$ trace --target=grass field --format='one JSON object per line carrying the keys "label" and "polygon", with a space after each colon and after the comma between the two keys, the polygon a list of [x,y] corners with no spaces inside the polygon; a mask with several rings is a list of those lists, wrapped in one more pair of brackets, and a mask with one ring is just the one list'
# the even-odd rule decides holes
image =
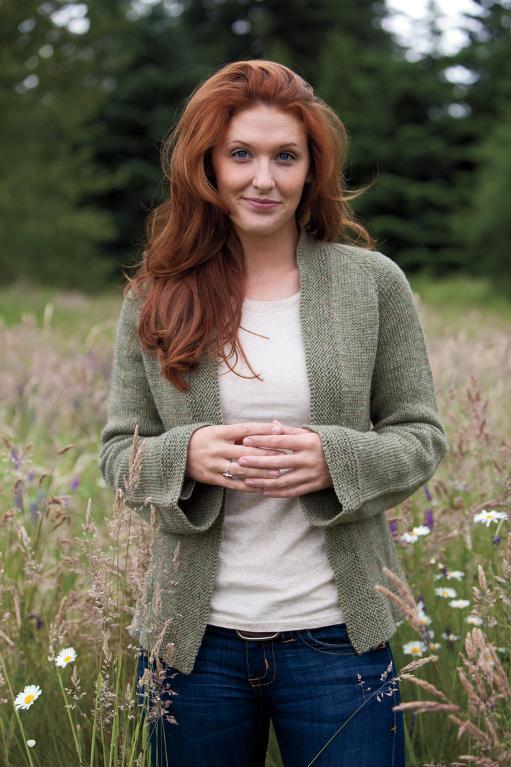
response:
{"label": "grass field", "polygon": [[[90,298],[77,292],[57,292],[19,284],[0,292],[0,418],[2,437],[0,449],[0,764],[10,767],[149,765],[147,743],[134,700],[135,649],[126,630],[143,575],[151,533],[107,488],[97,469],[99,435],[106,418],[113,337],[121,298],[121,289]],[[399,669],[418,661],[400,680],[405,713],[408,767],[429,767],[469,764],[485,767],[507,767],[511,762],[511,536],[509,532],[510,418],[507,394],[511,369],[511,303],[492,295],[487,283],[462,278],[435,284],[423,277],[410,281],[416,292],[426,334],[440,410],[451,448],[431,482],[386,515],[413,593],[402,597],[409,600],[410,619],[401,624],[390,643]],[[272,731],[266,767],[280,767],[278,748]]]}

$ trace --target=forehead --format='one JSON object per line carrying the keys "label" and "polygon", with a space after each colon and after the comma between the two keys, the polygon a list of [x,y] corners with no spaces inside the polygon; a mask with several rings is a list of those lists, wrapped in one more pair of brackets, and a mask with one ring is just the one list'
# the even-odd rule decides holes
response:
{"label": "forehead", "polygon": [[237,139],[256,144],[271,143],[275,141],[295,141],[299,143],[306,143],[307,132],[304,124],[298,117],[290,113],[269,105],[257,105],[241,111],[236,114],[231,118],[224,135],[224,141]]}

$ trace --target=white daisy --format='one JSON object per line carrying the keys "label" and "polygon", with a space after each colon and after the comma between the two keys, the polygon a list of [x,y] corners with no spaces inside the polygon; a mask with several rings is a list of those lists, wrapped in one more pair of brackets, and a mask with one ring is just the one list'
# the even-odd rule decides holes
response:
{"label": "white daisy", "polygon": [[36,740],[34,739],[29,739],[26,741],[26,745],[30,748],[34,747],[36,744]]}
{"label": "white daisy", "polygon": [[422,610],[417,610],[417,613],[419,625],[429,625],[432,621],[432,619]]}
{"label": "white daisy", "polygon": [[407,532],[404,532],[401,536],[401,540],[406,542],[409,543],[413,543],[417,541],[418,540],[418,536],[414,534],[411,534]]}
{"label": "white daisy", "polygon": [[470,624],[478,625],[482,625],[484,623],[483,622],[482,618],[474,614],[470,614],[470,615],[466,617],[466,622]]}
{"label": "white daisy", "polygon": [[436,642],[432,642],[431,644],[430,642],[430,649],[431,651],[435,651],[439,649],[441,647],[441,643]]}
{"label": "white daisy", "polygon": [[491,510],[482,509],[481,511],[475,514],[473,519],[475,523],[480,523],[485,524],[488,528],[492,522],[496,522],[499,520],[507,520],[508,516],[506,512],[500,512],[493,509]]}
{"label": "white daisy", "polygon": [[460,638],[459,636],[452,633],[443,632],[442,634],[442,638],[446,639],[447,641],[451,641],[453,642],[459,640]]}
{"label": "white daisy", "polygon": [[470,603],[470,601],[469,600],[461,599],[457,599],[455,600],[451,600],[449,603],[450,606],[456,608],[463,608],[467,607]]}
{"label": "white daisy", "polygon": [[442,597],[447,598],[454,598],[457,596],[455,591],[453,588],[449,587],[439,587],[435,588],[435,594]]}
{"label": "white daisy", "polygon": [[28,709],[36,699],[40,696],[42,692],[41,688],[37,685],[27,685],[22,692],[17,695],[15,701],[15,707],[18,709]]}
{"label": "white daisy", "polygon": [[423,536],[428,535],[431,531],[429,527],[424,525],[419,525],[421,526],[415,526],[412,530],[412,534],[413,534],[417,536]]}
{"label": "white daisy", "polygon": [[447,578],[448,579],[453,579],[453,578],[459,581],[464,577],[464,572],[455,570],[456,571],[448,571]]}
{"label": "white daisy", "polygon": [[426,650],[426,646],[424,642],[415,640],[413,640],[403,645],[403,653],[408,654],[414,656],[421,657]]}
{"label": "white daisy", "polygon": [[77,654],[73,647],[67,647],[60,651],[60,652],[55,660],[55,664],[60,667],[64,667],[75,660],[77,656]]}

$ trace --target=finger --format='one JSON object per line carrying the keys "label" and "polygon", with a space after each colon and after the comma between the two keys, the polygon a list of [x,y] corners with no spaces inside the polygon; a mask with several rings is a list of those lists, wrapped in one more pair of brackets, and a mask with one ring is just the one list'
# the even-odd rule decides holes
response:
{"label": "finger", "polygon": [[268,456],[258,455],[252,455],[245,452],[238,457],[237,462],[242,469],[249,468],[272,469],[270,468],[282,469],[297,468],[301,461],[300,456],[296,454],[281,453],[278,457],[273,455]]}
{"label": "finger", "polygon": [[222,425],[226,439],[234,441],[237,440],[242,440],[244,437],[254,433],[267,434],[271,434],[273,425],[271,422],[246,422],[227,425]]}
{"label": "finger", "polygon": [[299,483],[303,483],[307,478],[304,472],[297,470],[289,470],[289,471],[282,473],[280,478],[274,479],[257,478],[244,480],[249,487],[257,487],[263,490],[279,490],[292,487]]}
{"label": "finger", "polygon": [[229,479],[221,476],[222,482],[217,484],[219,484],[229,490],[235,490],[243,492],[257,493],[261,493],[262,491],[259,487],[251,487],[245,484],[245,480],[239,480]]}
{"label": "finger", "polygon": [[249,478],[277,478],[281,476],[280,470],[271,468],[266,469],[256,468],[252,468],[252,469],[240,466],[236,463],[231,463],[230,471],[237,476],[242,476],[244,479]]}
{"label": "finger", "polygon": [[288,434],[298,434],[302,432],[307,431],[300,427],[294,427],[286,425],[276,419],[273,419],[272,423],[277,426],[281,428],[281,433]]}
{"label": "finger", "polygon": [[258,447],[262,448],[299,450],[303,448],[303,435],[296,435],[284,434],[282,435],[254,435],[243,438],[242,444],[248,447]]}

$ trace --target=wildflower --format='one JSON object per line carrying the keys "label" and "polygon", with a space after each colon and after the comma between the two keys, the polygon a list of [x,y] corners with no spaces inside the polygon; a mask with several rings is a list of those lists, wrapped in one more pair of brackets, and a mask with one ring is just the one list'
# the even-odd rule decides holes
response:
{"label": "wildflower", "polygon": [[428,535],[431,531],[429,527],[425,525],[421,525],[419,526],[415,526],[412,530],[412,534],[419,536],[423,536]]}
{"label": "wildflower", "polygon": [[453,578],[459,581],[464,577],[464,572],[456,570],[454,571],[448,571],[440,573],[435,575],[435,581],[443,577],[447,578],[448,580]]}
{"label": "wildflower", "polygon": [[431,530],[432,529],[434,525],[434,521],[433,510],[429,508],[425,510],[424,515],[424,525],[428,526]]}
{"label": "wildflower", "polygon": [[501,541],[502,539],[500,535],[495,535],[492,541],[492,545],[498,545]]}
{"label": "wildflower", "polygon": [[466,622],[470,624],[478,625],[482,625],[483,624],[483,620],[478,616],[474,614],[470,614],[470,615],[466,617]]}
{"label": "wildflower", "polygon": [[73,477],[70,483],[70,488],[72,492],[76,491],[80,483],[80,478],[78,477]]}
{"label": "wildflower", "polygon": [[40,696],[42,692],[41,688],[37,685],[27,685],[22,692],[17,695],[15,701],[15,707],[18,709],[28,709],[36,699]]}
{"label": "wildflower", "polygon": [[30,748],[34,747],[36,744],[36,740],[34,739],[29,739],[26,741],[26,745]]}
{"label": "wildflower", "polygon": [[451,600],[449,603],[450,606],[456,608],[462,608],[466,607],[470,604],[470,600],[458,599],[456,600]]}
{"label": "wildflower", "polygon": [[431,651],[435,651],[441,648],[441,643],[436,642],[432,642],[429,646]]}
{"label": "wildflower", "polygon": [[438,587],[436,588],[435,589],[435,594],[442,597],[447,598],[456,598],[456,593],[454,589],[449,587]]}
{"label": "wildflower", "polygon": [[457,571],[453,571],[449,572],[446,576],[448,580],[454,578],[459,581],[464,577],[464,573],[463,571],[459,571],[455,570]]}
{"label": "wildflower", "polygon": [[449,631],[450,632],[445,631],[447,632],[443,632],[442,637],[448,641],[453,642],[458,640],[461,638],[457,635],[456,635]]}
{"label": "wildflower", "polygon": [[422,609],[418,609],[417,612],[419,625],[426,625],[431,624],[432,620]]}
{"label": "wildflower", "polygon": [[493,509],[491,510],[482,509],[482,510],[474,515],[474,523],[482,523],[489,527],[492,522],[496,522],[499,520],[507,520],[508,516],[506,512],[500,512]]}
{"label": "wildflower", "polygon": [[402,540],[408,543],[415,543],[418,539],[419,535],[420,536],[426,535],[430,533],[430,528],[425,526],[415,526],[410,533],[404,532],[401,536],[401,540]]}
{"label": "wildflower", "polygon": [[426,646],[424,642],[415,640],[413,640],[403,645],[403,653],[418,657],[422,657],[423,654],[426,650]]}
{"label": "wildflower", "polygon": [[60,667],[64,667],[75,660],[77,656],[77,654],[73,647],[70,647],[62,649],[55,660],[55,664]]}

